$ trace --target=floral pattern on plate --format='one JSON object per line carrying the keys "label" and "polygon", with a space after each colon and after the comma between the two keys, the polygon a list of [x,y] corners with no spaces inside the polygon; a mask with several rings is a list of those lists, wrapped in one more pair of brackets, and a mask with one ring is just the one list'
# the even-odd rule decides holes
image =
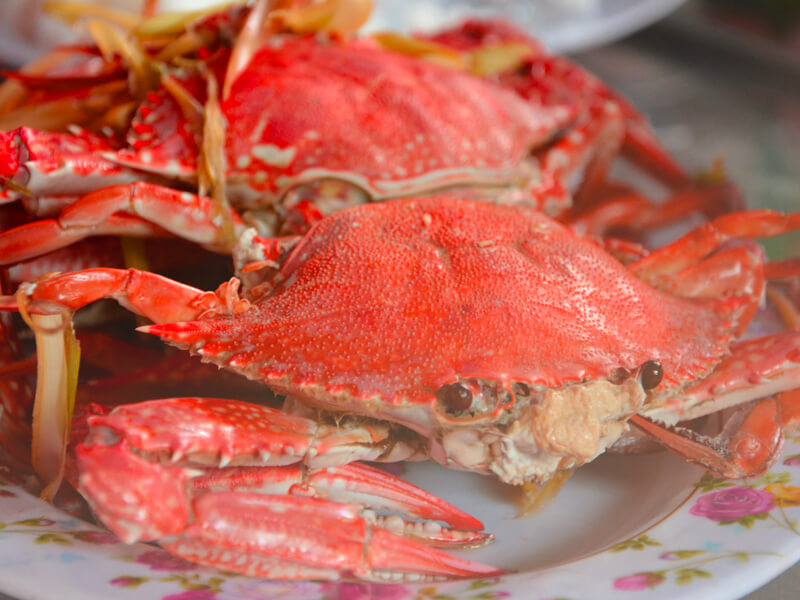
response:
{"label": "floral pattern on plate", "polygon": [[[499,578],[431,584],[376,584],[345,582],[281,582],[255,579],[193,565],[147,544],[124,545],[109,533],[61,512],[10,484],[0,485],[0,590],[33,599],[51,598],[56,591],[65,600],[124,598],[135,600],[258,600],[270,598],[290,598],[300,600],[490,600],[502,598],[565,599],[673,598],[678,592],[685,598],[735,598],[760,585],[800,558],[800,434],[787,441],[784,458],[766,475],[749,481],[731,481],[704,474],[684,502],[655,525],[598,553],[551,568],[515,573]],[[48,572],[46,580],[36,573]]]}

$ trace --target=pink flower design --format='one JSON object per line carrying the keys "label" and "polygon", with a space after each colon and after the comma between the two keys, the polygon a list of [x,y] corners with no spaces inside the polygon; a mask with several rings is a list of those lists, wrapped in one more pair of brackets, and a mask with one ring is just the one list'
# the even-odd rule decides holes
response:
{"label": "pink flower design", "polygon": [[638,591],[648,589],[652,589],[664,582],[666,578],[663,574],[656,572],[639,573],[629,576],[617,578],[612,585],[616,589],[628,591]]}
{"label": "pink flower design", "polygon": [[775,506],[772,493],[750,488],[733,487],[700,496],[689,512],[694,515],[704,517],[720,523],[735,521],[740,518],[747,516],[765,513],[772,510]]}
{"label": "pink flower design", "polygon": [[172,555],[164,551],[155,549],[147,551],[136,557],[135,562],[149,566],[151,570],[167,571],[188,570],[195,568],[194,564],[178,557]]}
{"label": "pink flower design", "polygon": [[783,464],[789,466],[800,466],[800,455],[794,455],[787,458],[783,461]]}
{"label": "pink flower design", "polygon": [[13,492],[9,490],[1,489],[0,490],[0,497],[7,498],[14,498],[18,496]]}
{"label": "pink flower design", "polygon": [[225,600],[258,600],[284,598],[288,598],[292,600],[318,600],[322,595],[323,586],[329,584],[306,581],[254,580],[255,581],[236,582],[225,588],[224,595]]}
{"label": "pink flower design", "polygon": [[407,587],[397,584],[367,584],[346,582],[322,584],[322,586],[325,591],[326,600],[400,600],[409,596],[411,593]]}
{"label": "pink flower design", "polygon": [[109,532],[97,531],[79,531],[74,533],[73,534],[74,538],[88,543],[97,544],[113,544],[120,543],[120,540],[113,534]]}

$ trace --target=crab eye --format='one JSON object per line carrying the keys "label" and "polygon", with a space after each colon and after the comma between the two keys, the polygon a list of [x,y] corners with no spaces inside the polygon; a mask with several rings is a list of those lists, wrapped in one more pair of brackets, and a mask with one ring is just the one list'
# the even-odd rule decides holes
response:
{"label": "crab eye", "polygon": [[646,390],[652,389],[658,386],[661,382],[663,378],[663,369],[659,361],[649,360],[641,365],[640,370],[640,380],[642,387]]}
{"label": "crab eye", "polygon": [[466,385],[460,382],[456,382],[442,387],[436,392],[437,404],[447,412],[454,413],[463,412],[469,410],[472,404],[473,398],[473,394],[470,388]]}

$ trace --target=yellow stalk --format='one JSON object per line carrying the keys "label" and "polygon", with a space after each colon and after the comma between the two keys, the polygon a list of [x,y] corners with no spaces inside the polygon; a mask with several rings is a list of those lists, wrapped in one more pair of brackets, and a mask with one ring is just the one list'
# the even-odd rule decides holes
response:
{"label": "yellow stalk", "polygon": [[465,70],[470,66],[467,58],[461,53],[448,47],[438,43],[419,39],[409,36],[392,32],[382,32],[372,35],[381,47],[402,54],[418,58],[460,70]]}
{"label": "yellow stalk", "polygon": [[116,10],[97,3],[73,1],[50,1],[43,4],[43,11],[49,15],[70,24],[74,24],[86,18],[100,19],[104,21],[118,25],[129,30],[138,24],[140,19],[137,15]]}
{"label": "yellow stalk", "polygon": [[225,137],[225,121],[219,102],[219,91],[216,79],[212,73],[206,71],[207,85],[207,98],[204,108],[203,117],[203,131],[198,173],[198,183],[200,195],[209,195],[214,201],[216,212],[216,217],[221,221],[221,234],[220,245],[224,248],[232,248],[235,242],[235,233],[233,224],[230,217],[230,209],[226,193],[226,163],[224,151]]}
{"label": "yellow stalk", "polygon": [[196,132],[200,133],[202,126],[202,121],[204,113],[204,107],[185,89],[181,83],[171,76],[163,77],[162,84],[165,90],[171,95],[178,105],[184,117],[192,126]]}
{"label": "yellow stalk", "polygon": [[136,101],[132,101],[112,106],[101,116],[99,126],[101,127],[105,126],[110,127],[116,131],[121,132],[125,132],[128,128],[134,113],[140,104]]}
{"label": "yellow stalk", "polygon": [[113,55],[119,55],[127,64],[133,75],[135,92],[140,93],[155,87],[159,78],[158,74],[151,60],[134,40],[129,39],[115,27],[102,21],[92,20],[86,24],[87,29],[106,60],[112,60]]}
{"label": "yellow stalk", "polygon": [[174,12],[163,12],[138,22],[132,31],[134,36],[145,38],[168,36],[182,33],[193,23],[199,19],[225,10],[236,5],[245,4],[247,0],[235,0],[214,5],[198,10]]}
{"label": "yellow stalk", "polygon": [[202,35],[195,31],[187,31],[167,43],[158,53],[155,58],[158,61],[165,63],[172,61],[176,58],[181,57],[195,53],[200,48],[210,44],[213,40],[212,36],[208,35]]}
{"label": "yellow stalk", "polygon": [[523,43],[504,43],[506,44],[489,45],[478,48],[470,52],[470,72],[476,76],[485,77],[515,70],[524,64],[524,61],[530,57],[535,50],[528,45]]}
{"label": "yellow stalk", "polygon": [[233,83],[241,72],[246,68],[255,52],[261,47],[262,33],[269,12],[270,0],[257,0],[250,12],[233,46],[223,82],[223,99],[228,98]]}
{"label": "yellow stalk", "polygon": [[356,32],[368,19],[372,11],[373,5],[373,0],[324,0],[320,2],[303,6],[276,9],[270,13],[271,25],[278,30],[286,30],[298,33],[312,33],[321,31],[348,34]]}
{"label": "yellow stalk", "polygon": [[72,325],[70,315],[66,313],[43,315],[28,315],[27,319],[35,334],[37,358],[37,382],[33,412],[33,435],[32,464],[45,486],[40,495],[45,500],[52,501],[62,481],[66,462],[66,454],[77,387],[80,350]]}
{"label": "yellow stalk", "polygon": [[145,246],[145,241],[141,238],[125,237],[120,238],[123,255],[124,263],[127,268],[133,268],[145,271],[151,271],[146,255]]}
{"label": "yellow stalk", "polygon": [[724,157],[716,157],[714,160],[710,169],[706,171],[699,172],[695,177],[695,182],[702,184],[714,184],[723,183],[728,180],[725,169],[724,161]]}
{"label": "yellow stalk", "polygon": [[556,472],[545,484],[541,485],[531,482],[524,483],[522,487],[523,496],[520,517],[542,509],[555,497],[572,474],[574,470]]}
{"label": "yellow stalk", "polygon": [[0,176],[0,189],[7,189],[12,191],[18,194],[31,198],[35,195],[27,188],[23,186],[4,176]]}
{"label": "yellow stalk", "polygon": [[766,296],[774,305],[779,316],[787,329],[797,330],[800,329],[800,312],[793,302],[777,287],[773,284],[766,285]]}

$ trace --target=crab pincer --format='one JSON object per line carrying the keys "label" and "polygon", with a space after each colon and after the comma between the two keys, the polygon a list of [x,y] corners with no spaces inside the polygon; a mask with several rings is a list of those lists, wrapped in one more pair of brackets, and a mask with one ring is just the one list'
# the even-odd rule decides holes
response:
{"label": "crab pincer", "polygon": [[368,445],[380,446],[377,433],[366,428],[325,426],[266,407],[223,399],[175,398],[119,407],[108,414],[88,417],[89,435],[75,447],[78,488],[103,522],[124,541],[158,541],[163,547],[189,560],[256,576],[279,578],[358,578],[372,580],[420,580],[495,574],[501,571],[433,549],[431,545],[451,548],[480,546],[492,539],[479,521],[429,493],[381,470],[356,463],[330,467],[343,459],[324,455],[326,437],[337,437],[337,450],[369,455]]}

